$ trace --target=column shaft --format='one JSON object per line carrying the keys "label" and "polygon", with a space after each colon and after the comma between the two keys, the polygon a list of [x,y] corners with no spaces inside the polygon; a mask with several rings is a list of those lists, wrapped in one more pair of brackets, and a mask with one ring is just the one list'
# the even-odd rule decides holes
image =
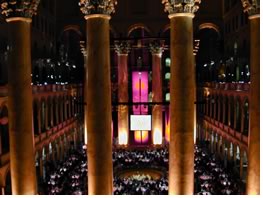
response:
{"label": "column shaft", "polygon": [[112,194],[113,177],[112,179],[113,172],[112,169],[112,149],[111,126],[112,109],[111,108],[111,95],[110,72],[109,29],[109,18],[104,15],[98,15],[92,16],[87,18],[87,67],[86,78],[87,86],[85,89],[85,97],[87,105],[85,109],[87,117],[88,143],[87,153],[88,159],[88,190],[90,195],[95,194]]}
{"label": "column shaft", "polygon": [[[159,54],[152,54],[152,90],[153,102],[162,102],[162,95],[161,66],[161,53]],[[163,130],[162,123],[162,105],[154,105],[152,111],[152,122],[153,128],[152,126],[153,132],[153,143],[162,144],[162,128]]]}
{"label": "column shaft", "polygon": [[9,22],[9,35],[11,47],[8,71],[8,80],[9,78],[8,88],[9,126],[10,148],[10,163],[12,183],[12,192],[14,195],[31,194],[37,194],[36,176],[34,146],[32,126],[32,110],[33,112],[32,103],[31,69],[31,22],[24,20],[13,20]]}
{"label": "column shaft", "polygon": [[195,82],[193,54],[193,30],[192,17],[185,16],[178,16],[171,18],[171,78],[170,85],[171,100],[170,104],[171,112],[171,128],[169,154],[169,194],[193,194],[194,190],[194,138],[193,134],[194,130],[194,110],[195,88]]}
{"label": "column shaft", "polygon": [[260,52],[260,18],[259,17],[255,18],[250,18],[250,67],[251,73],[250,95],[249,114],[250,118],[249,128],[250,126],[249,134],[249,138],[248,147],[249,145],[248,154],[247,191],[247,194],[260,194],[260,107]]}
{"label": "column shaft", "polygon": [[[121,102],[128,102],[128,68],[127,64],[128,58],[128,54],[118,54],[118,101]],[[128,139],[129,135],[128,120],[128,106],[126,105],[120,105],[118,108],[118,136],[119,144],[126,144],[129,142]]]}

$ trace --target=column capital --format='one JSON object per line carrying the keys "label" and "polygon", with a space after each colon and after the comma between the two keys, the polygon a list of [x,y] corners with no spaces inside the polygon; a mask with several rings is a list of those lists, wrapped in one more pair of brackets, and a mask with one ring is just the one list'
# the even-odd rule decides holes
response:
{"label": "column capital", "polygon": [[5,16],[7,22],[16,20],[20,20],[30,22],[33,15],[36,15],[38,6],[40,2],[40,0],[19,0],[21,1],[14,0],[11,0],[7,1],[2,1],[0,9],[1,13],[1,14]]}
{"label": "column capital", "polygon": [[253,18],[257,16],[259,17],[260,11],[260,0],[241,0],[241,2],[243,6],[244,12],[247,12],[249,16],[249,18]]}
{"label": "column capital", "polygon": [[128,41],[115,41],[114,44],[114,48],[117,54],[120,55],[128,55],[129,51],[130,53],[131,47],[130,42]]}
{"label": "column capital", "polygon": [[153,41],[149,43],[149,47],[150,51],[152,54],[153,55],[160,55],[161,57],[163,50],[164,52],[164,41]]}
{"label": "column capital", "polygon": [[84,14],[86,19],[88,18],[88,15],[110,15],[110,14],[115,12],[115,5],[117,5],[117,0],[80,0],[79,4],[81,12]]}
{"label": "column capital", "polygon": [[80,50],[84,57],[86,57],[87,56],[86,45],[85,41],[80,41]]}
{"label": "column capital", "polygon": [[[164,11],[169,13],[170,15],[177,16],[174,14],[179,14],[188,13],[193,14],[199,9],[199,5],[197,5],[201,3],[201,0],[162,0],[162,4],[165,6]],[[182,16],[181,14],[180,16]]]}

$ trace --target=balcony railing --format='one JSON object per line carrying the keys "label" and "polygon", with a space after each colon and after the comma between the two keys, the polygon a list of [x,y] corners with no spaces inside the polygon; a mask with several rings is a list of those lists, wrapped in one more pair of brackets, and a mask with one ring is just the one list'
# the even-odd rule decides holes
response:
{"label": "balcony railing", "polygon": [[250,83],[221,83],[211,82],[207,82],[200,85],[198,86],[201,87],[205,87],[213,89],[228,90],[245,91],[249,91],[250,85]]}
{"label": "balcony railing", "polygon": [[248,137],[244,135],[243,135],[238,131],[237,131],[226,125],[215,120],[214,119],[207,116],[202,117],[211,125],[216,128],[223,133],[224,136],[227,136],[231,138],[229,139],[234,139],[234,140],[239,142],[247,147],[248,147]]}
{"label": "balcony railing", "polygon": [[[74,126],[75,125],[77,124],[77,118],[75,117],[73,117],[65,121],[57,126],[52,127],[52,128],[45,132],[35,136],[34,138],[35,144],[35,150],[37,150],[43,147],[43,145],[45,145],[47,144],[58,137],[59,137]],[[0,156],[0,166],[2,166],[8,163],[10,159],[9,152],[1,155]],[[60,126],[62,127],[57,127]]]}

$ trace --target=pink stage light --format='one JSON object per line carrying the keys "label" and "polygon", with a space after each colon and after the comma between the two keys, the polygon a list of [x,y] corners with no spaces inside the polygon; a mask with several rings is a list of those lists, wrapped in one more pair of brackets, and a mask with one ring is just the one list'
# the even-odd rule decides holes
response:
{"label": "pink stage light", "polygon": [[[141,72],[135,71],[137,72],[132,72],[132,86],[133,102],[148,102],[148,72]],[[133,108],[133,114],[147,114],[148,112],[148,106],[146,105],[134,105]]]}

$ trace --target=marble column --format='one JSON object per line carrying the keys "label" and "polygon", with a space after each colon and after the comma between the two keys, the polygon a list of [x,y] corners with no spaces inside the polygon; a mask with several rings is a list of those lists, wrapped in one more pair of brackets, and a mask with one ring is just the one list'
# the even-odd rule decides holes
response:
{"label": "marble column", "polygon": [[112,153],[111,122],[112,107],[111,106],[111,93],[110,70],[110,42],[109,35],[110,25],[109,27],[110,14],[115,11],[114,7],[116,2],[113,0],[89,1],[85,0],[81,0],[80,3],[81,10],[85,16],[86,21],[87,47],[87,57],[86,74],[85,76],[87,85],[84,89],[85,95],[86,105],[85,109],[87,117],[85,118],[87,122],[88,140],[87,148],[88,166],[88,195],[97,195],[101,194],[108,195],[113,193],[113,176]]}
{"label": "marble column", "polygon": [[197,4],[200,1],[194,0],[190,0],[186,2],[182,0],[177,1],[169,0],[161,0],[165,5],[165,11],[169,12],[169,15],[171,27],[170,39],[171,67],[170,92],[171,97],[170,104],[171,118],[169,154],[169,194],[190,195],[194,194],[194,122],[195,96],[196,92],[195,83],[195,74],[193,48],[193,21],[194,13],[199,8]]}
{"label": "marble column", "polygon": [[[130,45],[129,41],[116,41],[115,44],[115,50],[118,56],[118,102],[123,103],[128,103],[128,54],[130,51]],[[129,109],[128,105],[119,105],[118,108],[118,144],[121,145],[127,145],[129,141],[128,142],[129,136],[129,127],[128,123]]]}
{"label": "marble column", "polygon": [[[84,64],[84,75],[85,75],[87,71],[86,72],[87,62],[87,51],[85,45],[85,41],[80,41],[80,45],[81,53],[83,54]],[[86,116],[87,111],[84,110],[84,143],[86,146],[88,138],[87,135],[88,134],[87,129],[87,114]],[[87,79],[84,77],[83,87],[86,87],[87,86],[86,81]],[[84,100],[85,101],[86,101],[85,98],[85,93],[83,94]],[[86,91],[84,90],[83,90],[84,92]],[[73,112],[73,110],[70,111]]]}
{"label": "marble column", "polygon": [[259,0],[252,1],[246,0],[241,0],[244,8],[244,11],[248,13],[249,17],[250,31],[250,74],[251,72],[250,81],[250,92],[249,115],[249,126],[248,149],[248,162],[247,179],[247,183],[246,190],[248,195],[260,195],[260,107],[260,46],[260,5]]}
{"label": "marble column", "polygon": [[[162,71],[161,64],[161,59],[164,45],[164,41],[159,42],[157,41],[153,41],[150,45],[150,49],[152,56],[152,102],[162,102],[162,74],[161,69]],[[163,131],[162,133],[163,126],[162,105],[160,104],[154,104],[152,110],[152,132],[153,144],[162,144],[163,136]]]}
{"label": "marble column", "polygon": [[35,159],[35,155],[32,125],[33,121],[33,117],[31,76],[31,29],[32,15],[37,13],[36,12],[39,1],[31,0],[33,1],[25,1],[6,1],[1,4],[1,14],[5,15],[9,30],[8,34],[9,36],[9,43],[10,47],[9,51],[8,82],[8,107],[9,127],[10,149],[10,162],[12,194],[17,195],[33,195],[37,193]]}

